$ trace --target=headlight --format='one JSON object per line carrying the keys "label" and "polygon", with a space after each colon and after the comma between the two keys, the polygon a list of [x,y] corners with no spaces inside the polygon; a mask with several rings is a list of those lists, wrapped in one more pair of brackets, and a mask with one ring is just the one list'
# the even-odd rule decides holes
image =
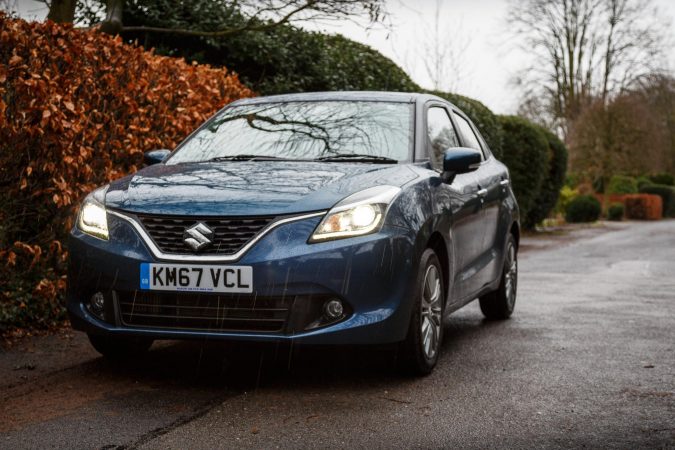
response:
{"label": "headlight", "polygon": [[363,235],[376,232],[382,227],[388,206],[396,195],[400,192],[400,188],[389,186],[376,186],[348,196],[333,207],[319,224],[309,241],[311,243]]}
{"label": "headlight", "polygon": [[105,193],[107,190],[107,186],[94,191],[86,197],[81,207],[77,223],[79,229],[85,233],[104,240],[108,240],[109,236],[107,222],[107,215],[104,203]]}

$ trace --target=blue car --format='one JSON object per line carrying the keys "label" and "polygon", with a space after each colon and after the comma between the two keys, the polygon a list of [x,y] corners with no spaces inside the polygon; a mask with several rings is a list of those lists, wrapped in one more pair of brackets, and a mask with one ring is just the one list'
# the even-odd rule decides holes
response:
{"label": "blue car", "polygon": [[158,339],[195,339],[288,342],[317,345],[398,344],[397,359],[405,369],[422,375],[431,372],[438,360],[446,316],[476,298],[487,319],[506,319],[512,314],[516,298],[519,215],[507,168],[494,157],[476,126],[453,104],[428,94],[363,92],[297,94],[244,99],[227,105],[173,150],[156,150],[145,154],[148,167],[93,191],[84,201],[69,240],[68,311],[73,327],[86,332],[95,348],[106,357],[117,358],[140,354]]}

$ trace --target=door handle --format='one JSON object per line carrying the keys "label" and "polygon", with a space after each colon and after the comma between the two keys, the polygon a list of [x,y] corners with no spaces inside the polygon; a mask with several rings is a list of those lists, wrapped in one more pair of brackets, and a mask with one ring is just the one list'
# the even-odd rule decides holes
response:
{"label": "door handle", "polygon": [[505,179],[499,182],[500,186],[505,187],[506,187],[510,184],[510,180],[509,179]]}
{"label": "door handle", "polygon": [[478,196],[483,197],[487,196],[488,192],[488,190],[484,188],[479,190],[478,189],[477,194]]}

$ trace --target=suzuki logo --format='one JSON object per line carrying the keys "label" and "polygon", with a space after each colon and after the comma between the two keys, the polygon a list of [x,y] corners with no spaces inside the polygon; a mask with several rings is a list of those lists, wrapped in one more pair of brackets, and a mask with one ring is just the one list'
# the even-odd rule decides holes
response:
{"label": "suzuki logo", "polygon": [[214,232],[205,224],[200,222],[185,230],[183,237],[183,241],[194,251],[199,251],[211,244]]}

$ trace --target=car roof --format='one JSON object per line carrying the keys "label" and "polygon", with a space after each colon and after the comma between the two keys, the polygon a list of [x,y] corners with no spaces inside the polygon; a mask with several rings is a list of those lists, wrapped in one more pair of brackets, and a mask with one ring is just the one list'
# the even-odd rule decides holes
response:
{"label": "car roof", "polygon": [[423,93],[393,92],[381,91],[332,91],[328,92],[313,92],[277,95],[256,97],[237,100],[229,105],[238,105],[268,103],[304,101],[376,101],[410,103],[421,102],[429,100],[437,100],[448,103],[450,102],[437,96]]}

